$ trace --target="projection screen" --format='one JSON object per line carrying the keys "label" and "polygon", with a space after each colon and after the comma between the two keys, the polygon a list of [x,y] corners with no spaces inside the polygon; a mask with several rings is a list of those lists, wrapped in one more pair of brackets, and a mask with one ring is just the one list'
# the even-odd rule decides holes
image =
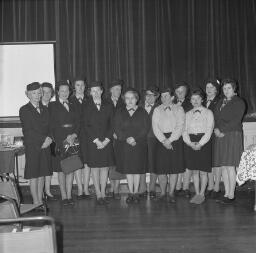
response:
{"label": "projection screen", "polygon": [[30,43],[8,44],[0,44],[0,117],[11,117],[18,116],[20,107],[29,101],[28,100],[25,94],[26,84],[36,81],[41,83],[44,82],[49,82],[54,85],[55,81],[54,60],[54,42],[48,43]]}

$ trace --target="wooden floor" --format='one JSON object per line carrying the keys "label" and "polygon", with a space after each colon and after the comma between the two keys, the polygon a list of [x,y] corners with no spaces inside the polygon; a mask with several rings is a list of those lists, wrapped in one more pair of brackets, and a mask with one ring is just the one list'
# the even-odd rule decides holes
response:
{"label": "wooden floor", "polygon": [[76,202],[74,207],[62,207],[58,201],[48,203],[50,210],[49,215],[56,219],[58,231],[58,242],[59,252],[70,253],[103,252],[105,253],[110,252],[131,253],[135,252],[144,253],[154,252],[158,253],[163,252],[169,253],[190,252],[198,253],[203,252],[208,253],[212,252],[249,253],[255,252],[256,248],[256,214],[253,210],[254,198],[254,192],[238,192],[236,204],[228,206],[224,206],[216,203],[212,199],[200,206],[194,206],[188,203],[187,199],[180,197],[175,205],[166,203],[161,203],[150,200],[143,200],[138,204],[127,205],[125,201],[126,195],[123,195],[121,201],[114,200],[107,206],[100,206],[96,205],[95,200],[82,200]]}

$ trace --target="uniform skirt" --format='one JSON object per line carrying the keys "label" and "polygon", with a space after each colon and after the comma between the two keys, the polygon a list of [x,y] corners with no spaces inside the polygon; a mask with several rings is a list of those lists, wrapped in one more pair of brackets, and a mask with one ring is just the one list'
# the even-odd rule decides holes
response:
{"label": "uniform skirt", "polygon": [[148,155],[147,164],[147,170],[146,172],[152,173],[156,173],[156,155],[157,139],[154,137],[148,137],[147,140]]}
{"label": "uniform skirt", "polygon": [[91,141],[88,141],[87,145],[88,149],[87,158],[87,163],[90,168],[98,168],[114,166],[115,165],[114,158],[114,153],[113,148],[112,141],[107,144],[103,149],[97,149],[97,148],[96,144]]}
{"label": "uniform skirt", "polygon": [[[210,140],[199,150],[193,150],[192,148],[185,144],[184,149],[185,155],[186,167],[190,170],[199,170],[205,172],[211,172],[212,170],[212,147],[211,140]],[[190,140],[193,142],[199,142],[202,137],[205,134],[200,134],[194,135],[196,134],[190,134]]]}
{"label": "uniform skirt", "polygon": [[146,172],[147,160],[147,144],[146,137],[145,139],[137,141],[136,145],[132,146],[128,144],[124,141],[117,140],[116,143],[118,151],[116,155],[116,159],[117,171],[121,173],[122,174],[145,174]]}
{"label": "uniform skirt", "polygon": [[[109,179],[112,180],[119,180],[126,179],[126,175],[120,173],[116,170],[116,166],[114,166],[110,168],[109,173]],[[116,157],[119,157],[120,156],[122,152],[121,153],[119,149],[118,148],[117,142],[115,139],[113,142],[113,147],[115,156],[115,163],[116,165],[116,161],[121,159],[117,159]]]}
{"label": "uniform skirt", "polygon": [[239,166],[240,159],[243,151],[243,137],[242,132],[237,131],[231,132],[225,133],[225,136],[220,138],[215,136],[214,141],[214,154],[213,163],[215,167],[226,166]]}
{"label": "uniform skirt", "polygon": [[[176,174],[183,173],[185,170],[183,155],[183,142],[181,138],[180,138],[172,143],[173,149],[166,149],[161,142],[157,140],[156,149],[156,168],[155,173],[160,175],[163,174]],[[168,138],[170,137],[171,133],[164,133],[165,137]]]}
{"label": "uniform skirt", "polygon": [[33,146],[26,146],[25,149],[25,157],[26,161],[25,168],[24,177],[25,179],[29,179],[52,175],[52,169],[51,152],[49,147],[45,149],[38,148],[38,149]]}

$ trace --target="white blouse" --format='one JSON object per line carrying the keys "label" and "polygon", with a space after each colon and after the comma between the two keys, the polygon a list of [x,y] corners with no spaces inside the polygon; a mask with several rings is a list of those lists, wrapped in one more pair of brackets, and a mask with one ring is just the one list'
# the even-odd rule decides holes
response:
{"label": "white blouse", "polygon": [[183,139],[185,143],[189,145],[191,144],[191,140],[190,139],[189,134],[197,134],[201,133],[204,134],[199,142],[199,144],[203,146],[205,144],[210,140],[214,127],[214,117],[212,111],[202,106],[198,108],[193,108],[193,109],[186,113],[185,128],[183,134]]}
{"label": "white blouse", "polygon": [[153,131],[157,139],[161,142],[163,142],[166,138],[164,134],[165,133],[170,133],[171,131],[171,135],[168,139],[172,142],[178,140],[182,134],[184,126],[185,120],[185,114],[183,108],[179,105],[171,104],[173,105],[167,106],[167,107],[162,104],[155,108],[155,109],[153,113],[152,120],[152,125]]}

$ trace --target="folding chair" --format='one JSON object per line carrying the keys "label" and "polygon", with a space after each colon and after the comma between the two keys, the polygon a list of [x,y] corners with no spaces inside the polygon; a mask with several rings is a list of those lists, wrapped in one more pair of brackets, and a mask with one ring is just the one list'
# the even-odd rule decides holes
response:
{"label": "folding chair", "polygon": [[47,215],[47,208],[45,204],[22,204],[20,198],[20,197],[15,181],[10,177],[5,175],[1,175],[7,180],[1,181],[0,182],[0,194],[4,196],[15,200],[17,203],[19,211],[20,214],[22,215],[31,211],[41,206],[45,207],[44,208],[44,214]]}
{"label": "folding chair", "polygon": [[[9,231],[0,232],[0,253],[18,253],[22,252],[31,253],[57,253],[56,239],[56,235],[55,222],[53,218],[44,216],[40,217],[26,217],[10,219],[0,219],[0,226],[21,223],[24,227],[20,231],[16,229],[13,229]],[[24,226],[28,222],[29,228]],[[38,226],[39,223],[44,225]],[[34,226],[30,226],[33,224]]]}

